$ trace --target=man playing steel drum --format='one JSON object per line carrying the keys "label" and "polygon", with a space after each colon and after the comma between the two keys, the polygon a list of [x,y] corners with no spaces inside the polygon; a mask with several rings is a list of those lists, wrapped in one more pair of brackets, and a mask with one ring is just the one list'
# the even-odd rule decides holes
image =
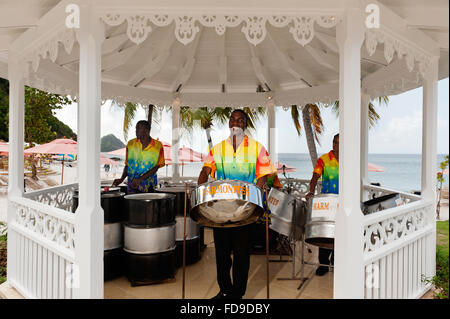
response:
{"label": "man playing steel drum", "polygon": [[128,183],[127,190],[128,194],[153,192],[154,187],[157,185],[157,170],[161,167],[165,166],[164,151],[163,146],[161,142],[152,138],[150,135],[150,126],[149,122],[145,120],[141,120],[136,125],[136,138],[129,141],[126,148],[126,153],[125,166],[121,178],[113,180],[113,186],[119,185],[128,175]]}
{"label": "man playing steel drum", "polygon": [[[321,194],[339,194],[339,134],[336,134],[333,139],[333,149],[328,153],[321,156],[318,160],[314,169],[312,178],[310,182],[310,191],[306,196],[307,199],[312,196],[313,196],[318,179],[322,176],[322,183]],[[319,248],[319,264],[325,264],[334,263],[334,251],[326,248]],[[328,271],[328,266],[319,266],[316,271],[316,275],[321,276],[325,275]]]}
{"label": "man playing steel drum", "polygon": [[[276,177],[276,168],[272,164],[268,153],[262,145],[246,135],[244,131],[247,127],[248,118],[244,111],[237,109],[232,112],[229,122],[230,134],[229,138],[214,146],[210,151],[198,179],[198,185],[208,182],[208,175],[218,180],[239,180],[255,184],[263,190],[274,182],[279,183]],[[213,228],[216,258],[217,279],[220,291],[213,299],[239,299],[243,297],[246,291],[250,261],[251,237],[251,225],[228,228]],[[232,280],[230,276],[230,268],[232,268]],[[230,256],[233,252],[233,262]]]}

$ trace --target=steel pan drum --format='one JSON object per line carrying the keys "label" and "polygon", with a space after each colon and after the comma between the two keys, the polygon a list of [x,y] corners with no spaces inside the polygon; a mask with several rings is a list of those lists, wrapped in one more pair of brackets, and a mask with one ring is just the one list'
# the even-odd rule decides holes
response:
{"label": "steel pan drum", "polygon": [[334,248],[335,226],[335,216],[339,208],[338,195],[334,194],[322,194],[309,198],[306,218],[305,237],[305,241],[310,244],[324,248]]}
{"label": "steel pan drum", "polygon": [[193,190],[191,197],[191,217],[197,222],[202,225],[212,227],[234,227],[246,225],[255,222],[264,211],[263,204],[263,198],[261,189],[254,184],[237,180],[222,180],[218,181],[214,181],[200,185]]}
{"label": "steel pan drum", "polygon": [[296,240],[299,240],[303,234],[306,221],[306,208],[302,200],[286,193],[281,190],[274,188],[272,188],[268,195],[268,199],[267,203],[271,213],[271,218],[270,216],[271,223],[270,228],[279,233],[285,236],[290,237]]}

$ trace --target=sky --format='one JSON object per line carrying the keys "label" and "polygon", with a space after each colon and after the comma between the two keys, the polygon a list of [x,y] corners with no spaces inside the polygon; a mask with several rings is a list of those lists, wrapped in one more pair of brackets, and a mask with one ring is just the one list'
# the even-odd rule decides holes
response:
{"label": "sky", "polygon": [[[388,106],[379,105],[375,103],[377,111],[381,118],[369,132],[369,153],[390,154],[420,154],[422,145],[421,139],[422,125],[422,87],[394,96],[390,96]],[[277,107],[276,116],[277,153],[308,153],[305,135],[298,136],[292,121],[289,111],[284,111],[281,107]],[[437,150],[439,154],[449,154],[449,79],[447,78],[438,82],[438,133]],[[123,112],[119,107],[112,105],[111,101],[107,101],[101,108],[101,137],[112,133],[126,144],[123,134]],[[322,112],[324,131],[320,139],[321,144],[316,146],[319,154],[327,153],[332,147],[332,138],[339,130],[339,120],[331,110],[323,108]],[[159,119],[159,123],[152,126],[151,136],[167,142],[171,143],[172,118],[170,112],[164,110]],[[182,134],[181,146],[186,146],[205,153],[207,149],[206,135],[202,129],[196,129],[190,134]],[[75,103],[55,112],[55,116],[68,125],[73,131],[77,133],[77,106]],[[257,129],[248,133],[263,144],[267,146],[267,119],[265,118],[257,123]],[[213,143],[218,143],[229,135],[228,126],[214,123],[211,135]],[[134,127],[138,120],[146,119],[145,110],[139,106],[129,132],[129,139],[135,138]]]}

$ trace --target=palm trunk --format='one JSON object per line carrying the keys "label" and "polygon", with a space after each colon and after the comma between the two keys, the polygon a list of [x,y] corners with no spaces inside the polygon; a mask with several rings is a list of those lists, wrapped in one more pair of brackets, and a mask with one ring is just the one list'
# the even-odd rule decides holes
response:
{"label": "palm trunk", "polygon": [[313,167],[315,166],[318,159],[318,157],[312,128],[310,114],[310,109],[309,105],[305,105],[302,111],[302,116],[304,127],[305,134],[308,148]]}
{"label": "palm trunk", "polygon": [[209,150],[211,150],[213,146],[212,140],[210,134],[211,129],[212,128],[208,127],[206,128],[205,129],[205,130],[207,138]]}
{"label": "palm trunk", "polygon": [[150,127],[150,131],[151,133],[152,121],[153,113],[154,109],[154,105],[150,104],[149,106],[148,113],[148,120]]}

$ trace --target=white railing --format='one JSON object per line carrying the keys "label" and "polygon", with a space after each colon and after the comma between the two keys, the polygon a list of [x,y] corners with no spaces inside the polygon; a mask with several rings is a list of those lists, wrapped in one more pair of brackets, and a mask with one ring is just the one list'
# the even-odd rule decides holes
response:
{"label": "white railing", "polygon": [[364,191],[363,201],[368,200],[386,195],[394,193],[399,193],[400,197],[405,204],[408,203],[420,200],[421,196],[416,195],[409,193],[402,192],[390,189],[380,187],[372,185],[364,185],[363,189]]}
{"label": "white railing", "polygon": [[72,204],[73,194],[74,190],[78,187],[78,183],[74,183],[65,185],[47,188],[41,190],[24,193],[23,197],[54,207],[64,210],[68,211],[72,211]]}
{"label": "white railing", "polygon": [[75,226],[75,215],[71,213],[73,185],[60,186],[25,194],[23,198],[19,197],[9,197],[9,203],[13,216],[12,221],[8,223],[8,241],[11,240],[13,249],[8,251],[8,263],[12,266],[8,268],[8,282],[27,298],[33,298],[70,299],[74,297],[74,292],[72,288],[75,259],[75,246],[74,242]]}
{"label": "white railing", "polygon": [[425,277],[429,278],[433,272],[431,259],[435,257],[429,254],[435,244],[433,240],[433,203],[420,200],[401,206],[364,216],[364,255],[365,277],[365,299],[385,299],[419,298],[429,289],[429,285],[424,282]]}
{"label": "white railing", "polygon": [[[70,282],[71,269],[75,263],[74,243],[75,223],[75,216],[71,213],[73,193],[78,184],[70,184],[24,194],[24,198],[10,198],[10,202],[14,208],[13,222],[9,225],[9,238],[15,241],[14,249],[7,257],[13,259],[13,270],[9,269],[8,280],[27,298],[73,298],[74,293],[72,289],[67,287],[66,282]],[[366,272],[365,298],[418,298],[430,287],[421,279],[434,273],[429,259],[434,257],[427,252],[433,243],[433,203],[424,201],[418,196],[366,184],[363,189],[366,200],[392,193],[399,193],[405,205],[364,216],[364,265]],[[309,191],[309,179],[279,179],[285,188],[289,186],[294,190],[293,194],[302,197]],[[197,177],[181,177],[180,182],[188,181],[195,182]],[[171,179],[163,177],[158,179],[160,184]],[[320,182],[315,190],[320,193]]]}

